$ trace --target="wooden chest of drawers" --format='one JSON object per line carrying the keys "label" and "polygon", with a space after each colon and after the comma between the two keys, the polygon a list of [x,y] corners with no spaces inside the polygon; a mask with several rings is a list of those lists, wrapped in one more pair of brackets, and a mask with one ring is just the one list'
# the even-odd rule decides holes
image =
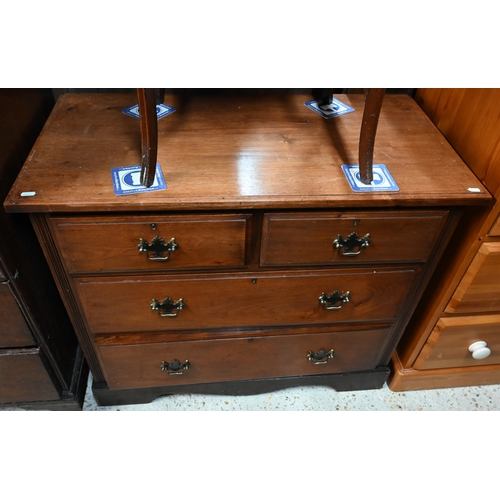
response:
{"label": "wooden chest of drawers", "polygon": [[[141,163],[137,143],[138,123],[120,111],[133,103],[134,95],[63,95],[5,204],[7,210],[29,212],[93,373],[95,398],[103,404],[140,402],[174,392],[230,393],[243,394],[302,384],[330,385],[338,390],[378,388],[385,382],[392,352],[458,220],[463,205],[488,203],[490,195],[477,187],[481,185],[407,96],[386,96],[377,136],[378,154],[387,163],[401,190],[393,193],[353,193],[339,167],[344,163],[355,163],[360,117],[356,112],[327,121],[303,106],[309,96],[289,96],[286,106],[274,96],[261,98],[184,102],[177,95],[166,98],[178,111],[160,122],[160,162],[167,182],[167,190],[123,196],[114,196],[110,168]],[[363,96],[339,96],[356,109],[363,108]],[[26,190],[37,193],[29,199],[20,195]],[[397,124],[405,121],[406,129],[398,132]],[[443,179],[443,171],[453,174]]]}

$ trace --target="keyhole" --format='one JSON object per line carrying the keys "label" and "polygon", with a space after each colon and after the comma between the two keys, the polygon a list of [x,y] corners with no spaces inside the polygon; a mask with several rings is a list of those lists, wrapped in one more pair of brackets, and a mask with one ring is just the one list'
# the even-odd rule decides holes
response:
{"label": "keyhole", "polygon": [[257,279],[252,279],[252,284],[256,284],[257,283]]}
{"label": "keyhole", "polygon": [[151,229],[154,231],[156,231],[157,227],[155,223],[152,223],[151,225]]}
{"label": "keyhole", "polygon": [[360,220],[359,219],[355,219],[354,222],[354,226],[357,226],[359,224]]}

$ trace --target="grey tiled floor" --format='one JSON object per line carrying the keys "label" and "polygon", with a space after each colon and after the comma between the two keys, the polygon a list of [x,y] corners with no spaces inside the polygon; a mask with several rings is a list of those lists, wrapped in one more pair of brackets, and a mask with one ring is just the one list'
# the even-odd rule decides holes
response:
{"label": "grey tiled floor", "polygon": [[[90,374],[82,411],[500,411],[500,385],[478,386],[421,391],[393,392],[385,384],[381,390],[372,390],[348,392],[338,392],[328,387],[299,387],[257,395],[247,396],[187,395],[176,395],[160,397],[148,404],[105,406],[98,406],[91,391],[92,377]],[[0,411],[15,411],[21,408],[13,407],[1,407]]]}
{"label": "grey tiled floor", "polygon": [[500,411],[500,385],[482,386],[422,391],[414,391],[394,393],[385,385],[381,390],[373,390],[349,392],[339,392],[327,387],[301,387],[253,396],[218,396],[196,395],[178,395],[161,397],[148,404],[101,407],[97,405],[90,389],[91,377],[89,377],[89,383],[83,407],[83,411],[447,411]]}

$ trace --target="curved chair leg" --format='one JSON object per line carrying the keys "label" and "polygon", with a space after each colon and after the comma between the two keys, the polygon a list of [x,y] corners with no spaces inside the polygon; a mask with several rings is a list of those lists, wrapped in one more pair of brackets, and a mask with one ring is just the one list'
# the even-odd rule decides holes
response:
{"label": "curved chair leg", "polygon": [[359,169],[361,181],[365,184],[370,184],[373,180],[373,157],[375,138],[380,112],[386,89],[368,89],[363,115],[359,144]]}
{"label": "curved chair leg", "polygon": [[141,165],[141,172],[140,181],[143,186],[150,187],[153,183],[155,178],[157,158],[158,138],[157,118],[156,107],[158,95],[157,89],[137,89],[138,105],[139,103],[142,154]]}

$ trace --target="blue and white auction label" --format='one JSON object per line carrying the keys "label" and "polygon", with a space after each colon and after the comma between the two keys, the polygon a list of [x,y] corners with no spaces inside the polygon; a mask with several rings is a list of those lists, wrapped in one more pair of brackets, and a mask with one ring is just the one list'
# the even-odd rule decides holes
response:
{"label": "blue and white auction label", "polygon": [[140,165],[135,166],[121,167],[111,169],[113,184],[115,195],[125,195],[166,189],[166,184],[159,164],[157,162],[156,167],[155,178],[151,187],[147,188],[142,185],[140,181],[141,169]]}
{"label": "blue and white auction label", "polygon": [[[157,119],[160,119],[176,111],[176,109],[172,107],[163,104],[156,105]],[[139,105],[137,104],[123,110],[122,112],[127,115],[131,116],[137,119],[140,119]]]}
{"label": "blue and white auction label", "polygon": [[327,119],[344,114],[353,112],[355,108],[349,107],[349,106],[334,98],[332,98],[332,103],[325,105],[323,105],[321,100],[311,101],[306,102],[305,105],[314,111],[322,116]]}
{"label": "blue and white auction label", "polygon": [[353,164],[349,165],[343,164],[342,168],[347,179],[353,191],[358,192],[376,192],[399,191],[399,188],[384,164],[373,164],[373,181],[368,185],[363,183],[360,178],[359,169],[359,164]]}

